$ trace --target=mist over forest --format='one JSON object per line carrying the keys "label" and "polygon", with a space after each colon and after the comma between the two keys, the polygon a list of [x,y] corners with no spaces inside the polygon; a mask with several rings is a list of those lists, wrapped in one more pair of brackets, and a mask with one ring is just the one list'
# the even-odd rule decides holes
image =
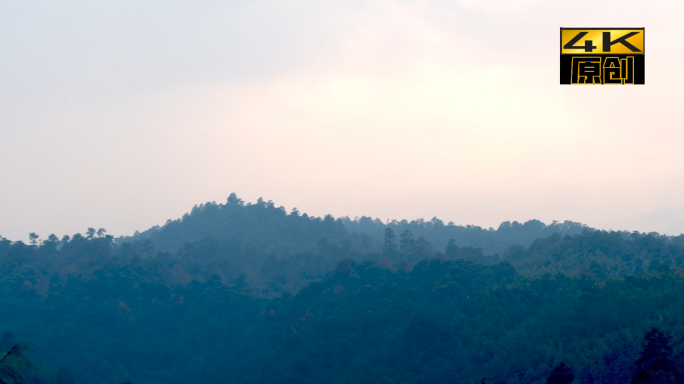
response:
{"label": "mist over forest", "polygon": [[385,222],[369,217],[316,217],[277,206],[271,201],[245,202],[232,193],[224,203],[209,202],[195,206],[185,216],[128,236],[114,238],[104,229],[87,228],[84,232],[62,237],[31,233],[29,244],[0,237],[0,350],[0,383],[461,383],[534,384],[684,383],[684,236],[597,230],[577,222],[503,222],[497,229],[455,225],[436,218]]}
{"label": "mist over forest", "polygon": [[100,1],[0,0],[0,384],[684,384],[684,181],[684,115],[681,104],[684,76],[676,64],[684,53],[681,30],[684,1],[563,0],[416,0]]}

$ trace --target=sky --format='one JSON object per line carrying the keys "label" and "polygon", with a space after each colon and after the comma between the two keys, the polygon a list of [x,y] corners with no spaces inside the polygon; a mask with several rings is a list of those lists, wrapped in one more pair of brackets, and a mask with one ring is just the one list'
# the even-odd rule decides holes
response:
{"label": "sky", "polygon": [[[684,76],[679,68],[684,52],[680,26],[684,3],[675,1],[427,0],[365,1],[264,0],[236,1],[36,1],[3,0],[0,9],[0,235],[13,240],[27,240],[29,232],[62,236],[100,227],[119,237],[180,217],[196,204],[211,201],[223,203],[232,191],[249,203],[261,198],[308,214],[391,219],[438,218],[458,224],[497,228],[502,221],[573,220],[596,228],[676,234],[684,233],[684,115],[681,111]],[[646,86],[559,86],[559,27],[646,27]]]}

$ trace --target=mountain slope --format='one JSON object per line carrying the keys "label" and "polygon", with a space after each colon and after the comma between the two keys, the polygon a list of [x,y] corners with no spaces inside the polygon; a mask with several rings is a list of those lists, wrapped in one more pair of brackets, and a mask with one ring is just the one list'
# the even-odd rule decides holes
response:
{"label": "mountain slope", "polygon": [[346,242],[348,247],[358,251],[381,250],[386,228],[392,229],[398,235],[409,230],[416,238],[424,238],[436,249],[444,249],[452,238],[459,246],[481,248],[485,254],[502,254],[506,248],[515,245],[527,246],[536,239],[556,233],[563,235],[573,235],[591,229],[581,224],[569,221],[547,225],[537,220],[531,220],[523,224],[516,222],[504,222],[496,229],[486,229],[476,226],[458,226],[451,223],[446,224],[437,218],[431,220],[395,221],[387,223],[368,217],[353,219],[346,217],[336,219],[329,215],[321,218],[300,214],[295,209],[288,215],[283,207],[276,207],[273,202],[260,199],[255,204],[245,203],[233,193],[224,205],[210,202],[196,206],[180,219],[170,220],[163,226],[157,226],[129,237],[118,238],[115,243],[149,240],[158,251],[168,252],[177,250],[184,245],[209,237],[224,240],[240,241],[267,253],[272,253],[278,256],[290,255],[305,251],[316,252],[322,239],[340,244]]}

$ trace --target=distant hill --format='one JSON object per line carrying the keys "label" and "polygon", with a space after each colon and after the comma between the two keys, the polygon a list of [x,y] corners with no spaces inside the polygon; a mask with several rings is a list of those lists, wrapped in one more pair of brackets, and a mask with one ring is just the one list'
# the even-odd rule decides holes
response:
{"label": "distant hill", "polygon": [[328,215],[324,218],[310,217],[306,214],[301,215],[296,211],[287,214],[284,208],[275,206],[273,202],[260,199],[254,204],[244,202],[232,193],[225,204],[209,202],[194,207],[180,219],[169,220],[162,227],[156,226],[129,237],[116,238],[116,244],[128,242],[149,240],[157,251],[171,252],[177,250],[186,244],[212,237],[221,240],[230,240],[252,245],[263,251],[280,255],[288,255],[307,250],[314,250],[320,240],[324,238],[338,241],[351,239],[341,222]]}
{"label": "distant hill", "polygon": [[554,222],[548,225],[538,220],[531,220],[522,224],[516,221],[511,222],[507,221],[500,224],[498,228],[484,228],[472,225],[462,226],[450,222],[446,224],[436,217],[428,221],[421,219],[410,221],[404,220],[385,223],[377,219],[363,217],[353,220],[345,217],[341,219],[347,230],[368,235],[376,241],[375,246],[377,247],[386,228],[391,228],[398,234],[408,230],[416,237],[422,237],[429,241],[435,249],[444,249],[452,238],[459,246],[479,248],[487,255],[501,254],[509,247],[515,245],[527,246],[532,243],[535,239],[547,237],[555,233],[562,235],[572,235],[579,234],[586,230],[593,231],[594,229],[580,223],[569,221],[561,222]]}
{"label": "distant hill", "polygon": [[180,219],[168,220],[164,226],[156,226],[132,236],[116,238],[116,244],[147,240],[151,242],[157,251],[169,252],[177,250],[186,244],[210,237],[222,240],[230,240],[248,244],[264,252],[284,256],[306,251],[316,252],[322,239],[337,243],[348,242],[350,247],[360,251],[381,251],[385,229],[392,228],[398,236],[407,229],[417,238],[425,238],[436,250],[443,250],[452,238],[459,246],[479,248],[486,254],[502,254],[506,248],[515,245],[527,246],[537,239],[556,233],[563,235],[579,234],[584,230],[593,230],[585,225],[569,221],[547,225],[538,220],[531,220],[522,224],[517,222],[504,222],[496,229],[470,225],[462,226],[444,222],[436,217],[429,221],[421,219],[411,221],[403,220],[386,223],[366,216],[354,220],[348,217],[334,218],[329,214],[322,218],[300,214],[296,209],[288,214],[283,207],[276,207],[273,202],[260,199],[255,203],[246,203],[232,193],[225,204],[210,202],[196,206]]}
{"label": "distant hill", "polygon": [[[333,269],[337,262],[345,258],[356,261],[371,260],[379,262],[384,258],[395,266],[408,268],[422,259],[441,254],[450,259],[462,258],[487,264],[497,263],[508,247],[530,245],[535,239],[557,234],[561,236],[574,235],[593,230],[581,224],[572,222],[546,224],[534,219],[523,224],[516,222],[504,222],[496,229],[486,229],[476,226],[458,226],[435,218],[431,220],[393,221],[387,223],[368,217],[352,219],[345,217],[335,219],[330,214],[322,218],[299,213],[296,209],[289,213],[272,202],[260,199],[255,203],[246,203],[232,193],[224,204],[210,202],[196,206],[181,218],[130,236],[116,239],[119,257],[124,259],[133,254],[147,255],[166,254],[173,269],[168,278],[170,282],[182,282],[197,279],[205,282],[215,273],[227,284],[243,281],[268,294],[286,291],[295,292]],[[397,252],[383,252],[387,229],[395,236]]]}
{"label": "distant hill", "polygon": [[562,274],[575,277],[583,276],[599,280],[611,279],[674,270],[684,273],[684,235],[673,237],[653,233],[593,231],[588,231],[580,235],[562,236],[557,233],[545,238],[536,239],[529,247],[517,246],[510,247],[504,254],[504,259],[512,263],[519,272],[527,275]]}

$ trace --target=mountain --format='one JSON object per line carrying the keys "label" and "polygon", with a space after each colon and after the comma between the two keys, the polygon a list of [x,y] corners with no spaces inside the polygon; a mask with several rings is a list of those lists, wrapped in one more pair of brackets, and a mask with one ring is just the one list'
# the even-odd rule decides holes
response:
{"label": "mountain", "polygon": [[[345,217],[335,219],[330,214],[322,218],[301,214],[295,209],[288,214],[283,207],[276,207],[273,202],[260,199],[255,203],[246,203],[232,193],[224,204],[210,202],[196,206],[181,218],[128,237],[119,237],[115,242],[123,259],[132,254],[161,255],[171,270],[168,281],[174,283],[194,280],[207,281],[214,273],[229,285],[239,280],[247,282],[265,295],[281,292],[293,292],[322,277],[344,258],[359,261],[368,259],[378,261],[385,257],[395,265],[411,265],[423,258],[430,258],[441,251],[449,258],[473,258],[483,261],[488,256],[491,263],[501,260],[500,256],[509,246],[530,244],[537,238],[557,233],[561,235],[578,234],[592,229],[580,224],[571,222],[545,224],[535,219],[522,224],[515,222],[503,222],[497,230],[471,226],[457,226],[452,223],[444,224],[440,219],[384,222],[367,217],[352,219]],[[388,254],[381,253],[388,228],[412,250]],[[457,255],[453,250],[454,246],[461,248]],[[446,251],[450,243],[453,252]],[[133,249],[147,249],[142,253]]]}
{"label": "mountain", "polygon": [[639,368],[641,377],[666,377],[650,372],[639,343],[644,334],[656,334],[671,345],[660,348],[672,355],[672,372],[684,370],[684,299],[684,236],[673,237],[650,233],[598,231],[575,223],[503,223],[497,230],[445,224],[438,219],[384,222],[369,218],[319,218],[285,210],[262,200],[248,205],[232,194],[226,204],[204,203],[177,220],[130,237],[117,239],[94,229],[60,239],[52,235],[43,240],[32,234],[30,244],[0,238],[0,332],[4,338],[34,345],[33,368],[24,367],[26,380],[37,383],[179,383],[193,382],[240,383],[465,383],[482,382],[501,384],[543,383],[560,361],[583,384],[625,383]]}
{"label": "mountain", "polygon": [[211,237],[220,240],[229,240],[251,245],[266,253],[284,256],[306,251],[316,252],[322,239],[335,243],[348,243],[348,247],[361,251],[381,251],[385,231],[388,227],[398,234],[409,231],[416,237],[426,239],[436,249],[444,249],[450,240],[454,240],[459,246],[481,248],[485,254],[501,254],[509,247],[515,245],[527,246],[536,239],[556,233],[563,235],[573,235],[592,229],[582,224],[569,221],[547,225],[538,220],[531,220],[523,224],[516,222],[504,222],[496,229],[485,229],[474,225],[458,226],[451,222],[447,224],[435,217],[429,221],[421,219],[410,221],[404,220],[385,223],[366,216],[354,219],[347,217],[335,218],[328,214],[322,218],[301,214],[295,209],[288,214],[283,206],[277,208],[273,202],[260,199],[255,203],[246,203],[232,193],[224,205],[213,202],[197,205],[180,219],[168,220],[164,226],[156,226],[132,236],[116,238],[116,244],[140,241],[150,241],[157,251],[172,252],[187,244]]}
{"label": "mountain", "polygon": [[318,243],[323,238],[335,241],[352,239],[341,222],[329,215],[323,218],[311,217],[306,214],[301,215],[295,209],[288,215],[283,207],[275,207],[273,202],[260,199],[254,204],[244,202],[232,193],[225,204],[209,202],[194,207],[180,219],[168,220],[164,226],[156,226],[130,237],[121,237],[116,240],[117,244],[139,241],[151,241],[157,251],[168,252],[177,250],[186,244],[209,238],[232,241],[253,245],[263,252],[281,255],[289,255],[299,252],[315,250]]}

